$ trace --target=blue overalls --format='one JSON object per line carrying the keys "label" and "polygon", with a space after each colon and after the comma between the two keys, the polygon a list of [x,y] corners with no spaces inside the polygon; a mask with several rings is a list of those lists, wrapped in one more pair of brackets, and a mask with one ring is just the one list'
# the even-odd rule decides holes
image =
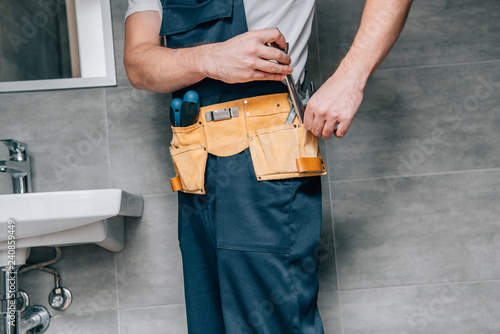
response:
{"label": "blue overalls", "polygon": [[[182,255],[188,328],[190,334],[243,334],[252,333],[287,334],[324,333],[317,306],[318,280],[317,270],[321,221],[321,185],[319,176],[270,181],[257,181],[248,148],[237,154],[223,158],[209,153],[205,174],[205,195],[178,192],[179,216],[178,236]],[[161,35],[166,36],[168,48],[188,47],[202,43],[222,42],[247,31],[243,0],[163,0],[163,18]],[[206,79],[196,84],[174,93],[173,97],[182,97],[186,90],[192,89],[199,93],[201,106],[255,96],[286,92],[286,88],[281,82],[254,82],[242,84],[228,84],[210,79]]]}

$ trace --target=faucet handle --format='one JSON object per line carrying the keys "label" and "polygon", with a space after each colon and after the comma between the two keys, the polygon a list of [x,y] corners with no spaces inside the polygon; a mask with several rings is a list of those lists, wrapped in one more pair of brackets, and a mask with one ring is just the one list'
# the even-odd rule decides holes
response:
{"label": "faucet handle", "polygon": [[0,141],[8,147],[11,160],[16,161],[26,161],[27,159],[27,155],[28,145],[24,143],[11,139],[2,139]]}

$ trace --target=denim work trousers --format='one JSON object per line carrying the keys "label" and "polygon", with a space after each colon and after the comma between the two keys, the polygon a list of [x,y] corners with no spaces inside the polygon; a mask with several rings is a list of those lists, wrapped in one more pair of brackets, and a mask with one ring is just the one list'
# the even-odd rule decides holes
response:
{"label": "denim work trousers", "polygon": [[196,195],[179,192],[179,240],[183,263],[188,328],[190,334],[247,334],[251,333],[266,334],[324,334],[320,316],[317,308],[319,243],[321,223],[321,184],[319,176],[272,181],[257,181],[251,161],[249,148],[237,154],[229,157],[219,157],[209,154],[206,169],[206,195]]}

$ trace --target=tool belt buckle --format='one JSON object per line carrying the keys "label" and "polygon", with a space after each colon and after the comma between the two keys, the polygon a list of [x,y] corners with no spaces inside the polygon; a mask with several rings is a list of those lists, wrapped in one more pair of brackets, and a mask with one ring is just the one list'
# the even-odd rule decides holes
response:
{"label": "tool belt buckle", "polygon": [[205,117],[207,122],[223,120],[231,118],[236,117],[239,115],[237,106],[232,108],[227,108],[213,111],[205,113]]}

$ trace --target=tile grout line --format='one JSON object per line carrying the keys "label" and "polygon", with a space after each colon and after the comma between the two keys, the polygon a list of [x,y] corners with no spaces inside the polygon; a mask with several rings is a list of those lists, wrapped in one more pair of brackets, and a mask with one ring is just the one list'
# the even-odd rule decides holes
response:
{"label": "tile grout line", "polygon": [[126,308],[122,309],[122,311],[129,311],[140,310],[144,310],[158,308],[173,306],[183,306],[186,304],[182,303],[176,303],[174,304],[155,305],[149,306],[138,307]]}
{"label": "tile grout line", "polygon": [[111,189],[113,186],[112,178],[111,157],[109,129],[108,115],[107,94],[107,90],[105,87],[103,90],[103,106],[105,118],[105,131],[106,139],[107,151],[108,173],[108,184]]}
{"label": "tile grout line", "polygon": [[429,287],[447,285],[461,285],[470,284],[493,283],[500,283],[500,278],[498,279],[475,280],[467,281],[443,282],[429,283],[419,284],[397,285],[380,287],[360,288],[341,290],[339,288],[339,294],[341,293],[357,291],[381,290],[400,288],[408,288]]}
{"label": "tile grout line", "polygon": [[163,192],[161,193],[155,193],[139,194],[144,197],[162,196],[173,196],[177,195],[177,192]]}
{"label": "tile grout line", "polygon": [[500,171],[500,168],[483,168],[485,169],[467,170],[451,171],[439,172],[427,173],[413,174],[401,175],[383,176],[379,176],[360,178],[348,179],[328,181],[334,183],[341,183],[355,181],[375,180],[382,179],[388,179],[405,178],[418,177],[446,175],[452,175],[469,173],[482,172],[489,172]]}
{"label": "tile grout line", "polygon": [[437,64],[435,65],[426,65],[411,67],[389,68],[385,68],[379,69],[376,71],[377,73],[381,72],[385,72],[401,70],[427,69],[446,67],[451,67],[458,66],[456,67],[471,65],[475,65],[488,64],[500,62],[500,60],[497,59],[495,60],[476,61],[461,63]]}
{"label": "tile grout line", "polygon": [[113,254],[114,263],[115,275],[115,283],[116,299],[117,319],[117,324],[118,334],[121,334],[120,317],[120,313],[119,296],[118,277],[118,268],[116,254]]}
{"label": "tile grout line", "polygon": [[333,184],[329,182],[328,184],[329,196],[331,219],[334,248],[335,264],[335,265],[337,285],[338,296],[339,310],[340,314],[341,330],[342,334],[344,334],[343,314],[342,309],[341,293],[339,292],[341,291],[340,284],[340,278],[338,266],[338,260],[336,243],[335,224],[333,209],[332,190],[332,186]]}

